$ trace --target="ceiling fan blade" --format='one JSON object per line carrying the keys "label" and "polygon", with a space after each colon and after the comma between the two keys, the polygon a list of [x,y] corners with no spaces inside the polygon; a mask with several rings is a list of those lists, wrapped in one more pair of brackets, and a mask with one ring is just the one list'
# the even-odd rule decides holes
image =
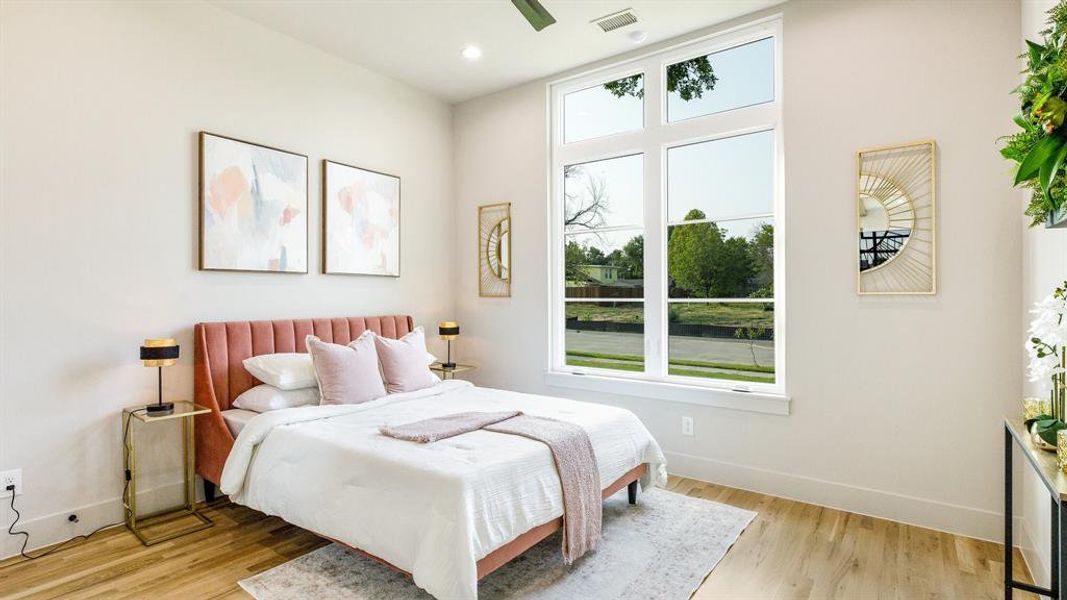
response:
{"label": "ceiling fan blade", "polygon": [[536,31],[540,31],[556,22],[555,18],[536,0],[511,0],[514,6],[520,11],[530,24]]}

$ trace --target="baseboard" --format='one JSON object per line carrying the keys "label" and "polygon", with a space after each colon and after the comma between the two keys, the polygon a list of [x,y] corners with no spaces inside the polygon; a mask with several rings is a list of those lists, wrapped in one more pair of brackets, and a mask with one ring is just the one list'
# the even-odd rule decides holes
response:
{"label": "baseboard", "polygon": [[[686,477],[860,514],[1000,543],[1003,535],[1003,518],[1001,513],[905,495],[731,463],[675,452],[666,452],[670,473]],[[1021,539],[1022,518],[1014,518],[1016,543]]]}
{"label": "baseboard", "polygon": [[[31,534],[27,552],[67,540],[77,535],[84,535],[100,527],[111,524],[123,525],[124,514],[121,496],[91,504],[26,520],[26,508],[20,509],[24,518],[18,522],[16,529]],[[175,498],[183,498],[184,484],[180,481],[150,489],[138,490],[138,505],[150,508],[166,506],[168,501],[173,503]],[[15,516],[6,505],[6,499],[2,509],[3,528],[0,532],[0,560],[18,555],[24,539],[22,535],[8,535],[7,530]],[[67,517],[75,512],[80,520],[72,524]],[[197,491],[198,498],[202,493],[198,478]],[[19,501],[20,496],[16,500],[16,509]]]}
{"label": "baseboard", "polygon": [[[666,452],[671,474],[761,493],[1000,543],[1003,530],[1002,514],[996,512],[935,501],[916,497],[710,459],[677,452]],[[47,546],[111,523],[121,523],[123,516],[121,496],[93,504],[21,521],[18,528],[31,534],[30,550]],[[1022,546],[1023,554],[1031,573],[1047,573],[1041,555],[1025,550],[1035,547],[1023,519],[1015,517],[1016,543]],[[183,483],[176,483],[138,492],[139,503],[147,506],[158,505],[162,498],[180,497]],[[22,542],[22,536],[9,536],[0,531],[0,560],[17,555]],[[5,532],[14,516],[6,507],[3,524]],[[79,523],[71,523],[66,519],[71,512],[79,515]],[[198,496],[202,487],[197,484]]]}

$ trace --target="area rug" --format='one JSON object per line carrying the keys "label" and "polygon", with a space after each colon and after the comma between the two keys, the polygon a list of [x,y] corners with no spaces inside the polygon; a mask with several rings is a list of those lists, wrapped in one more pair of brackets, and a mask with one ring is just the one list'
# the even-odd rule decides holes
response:
{"label": "area rug", "polygon": [[[479,585],[479,600],[517,599],[526,600],[621,599],[643,599],[684,600],[689,598],[753,519],[757,513],[656,488],[639,495],[637,506],[629,506],[624,492],[605,500],[602,536],[597,550],[568,567],[562,563],[559,531],[482,580]],[[431,600],[431,596],[415,586],[411,579],[334,543],[243,581],[239,585],[258,600],[322,599],[385,600]]]}

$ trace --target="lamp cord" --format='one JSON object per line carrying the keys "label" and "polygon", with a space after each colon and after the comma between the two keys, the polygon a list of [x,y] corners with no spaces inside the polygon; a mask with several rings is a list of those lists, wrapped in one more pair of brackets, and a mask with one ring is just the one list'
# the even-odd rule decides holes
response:
{"label": "lamp cord", "polygon": [[[80,540],[89,538],[102,530],[122,524],[124,521],[104,525],[86,534],[77,535],[37,555],[31,555],[25,552],[30,540],[29,532],[14,530],[22,515],[15,506],[15,494],[12,488],[10,502],[10,509],[15,513],[16,517],[7,530],[8,535],[20,535],[25,536],[19,553],[22,557],[28,560],[35,560],[49,555],[67,547],[70,543]],[[131,418],[126,421],[122,438],[124,448],[127,442],[133,414],[146,411],[146,409],[139,409],[131,413]],[[130,476],[128,465],[124,464],[124,476],[125,480],[122,497],[124,501],[129,488]]]}

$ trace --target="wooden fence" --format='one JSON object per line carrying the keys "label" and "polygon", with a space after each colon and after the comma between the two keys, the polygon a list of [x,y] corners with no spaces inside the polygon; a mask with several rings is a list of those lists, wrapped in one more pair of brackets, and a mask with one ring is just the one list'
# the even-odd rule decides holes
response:
{"label": "wooden fence", "polygon": [[[677,336],[728,339],[737,339],[738,329],[745,329],[744,325],[734,326],[676,323],[668,323],[668,335]],[[631,333],[643,333],[645,326],[641,323],[628,323],[594,320],[580,320],[576,317],[566,318],[566,329],[578,331],[589,331]],[[757,335],[753,335],[754,339],[768,341],[773,340],[774,328],[765,328]]]}

